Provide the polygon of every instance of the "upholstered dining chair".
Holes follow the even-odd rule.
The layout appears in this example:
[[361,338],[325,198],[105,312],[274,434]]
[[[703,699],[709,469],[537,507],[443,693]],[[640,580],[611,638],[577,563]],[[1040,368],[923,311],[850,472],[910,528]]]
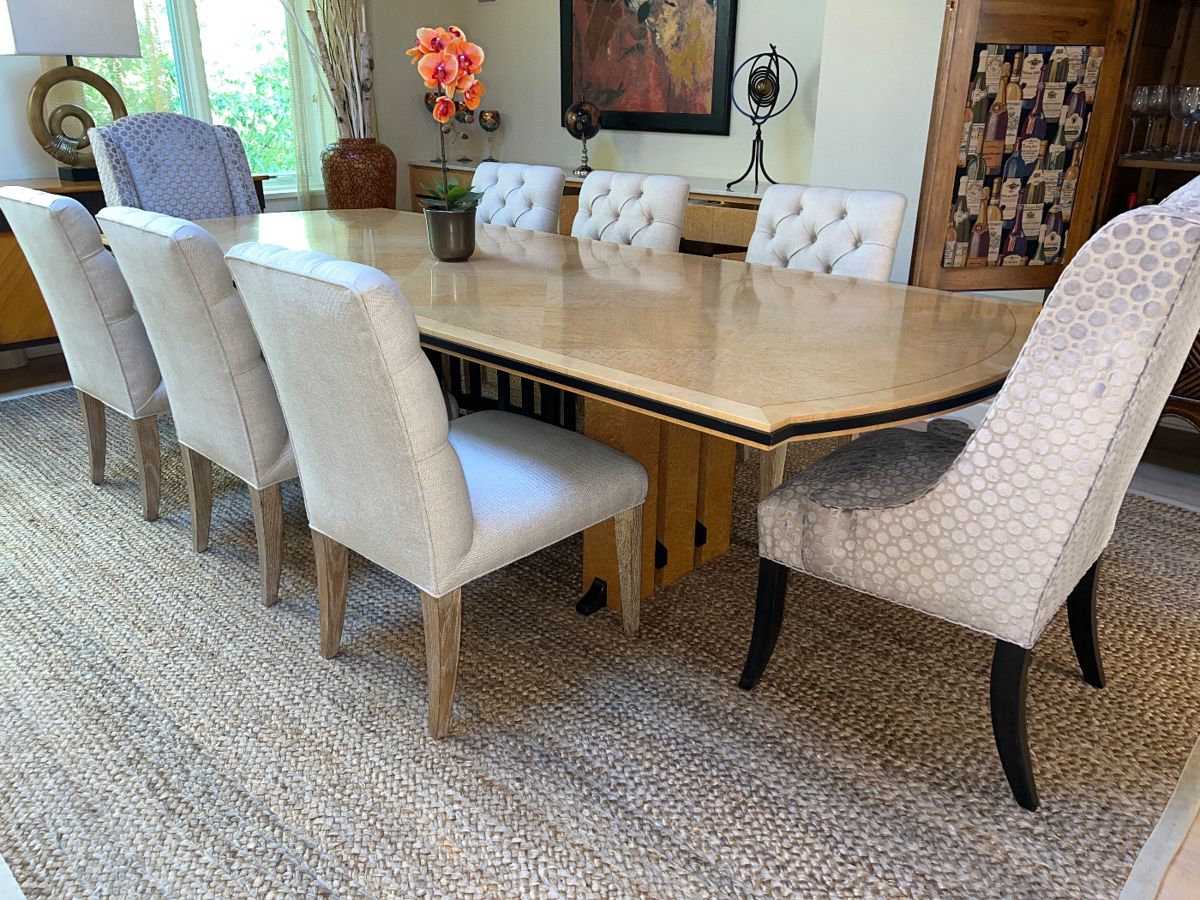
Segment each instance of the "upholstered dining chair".
[[160,458],[157,415],[169,412],[168,399],[157,363],[141,319],[116,262],[104,248],[96,221],[77,200],[19,187],[0,187],[0,209],[7,219],[32,270],[50,312],[82,410],[92,480],[96,485],[104,481],[106,457],[106,408],[129,419],[145,520],[154,521],[159,516]]
[[867,435],[808,467],[761,502],[758,508],[760,567],[754,633],[740,684],[748,690],[758,681],[774,647],[782,619],[789,568],[927,613],[995,638],[990,691],[993,730],[1003,768],[1018,804],[1033,810],[1038,803],[1025,723],[1026,681],[1032,650],[1056,611],[1066,603],[1073,644],[1086,681],[1099,688],[1104,682],[1096,631],[1097,563],[1112,533],[1121,503],[1171,386],[1200,325],[1200,211],[1147,206],[1116,217],[1093,236],[1069,263],[1048,299],[1002,391],[974,434],[962,423],[932,425],[927,433],[897,428]]
[[164,374],[182,455],[192,521],[193,548],[200,553],[208,548],[212,505],[212,463],[216,463],[248,485],[259,556],[261,597],[267,606],[278,601],[282,567],[283,523],[281,483],[297,476],[290,439],[272,381],[238,291],[214,239],[198,225],[156,213],[124,207],[103,209],[98,218],[125,275]]
[[689,183],[681,177],[669,175],[650,175],[594,171],[585,178],[579,197],[579,207],[571,229],[571,236],[645,248],[678,251],[680,243],[690,188]]
[[[345,613],[347,554],[350,549],[410,582],[420,589],[427,656],[430,735],[441,738],[448,733],[459,649],[461,590],[464,585],[590,526],[614,519],[623,597],[635,597],[640,570],[641,509],[647,490],[647,476],[640,464],[613,449],[574,432],[511,413],[489,410],[448,421],[433,370],[421,349],[415,318],[399,288],[381,272],[356,264],[260,244],[234,246],[227,256],[266,356],[293,437],[318,565],[322,655],[332,658],[339,649]],[[638,630],[637,602],[622,608],[626,633]]]
[[557,167],[511,163],[483,162],[475,170],[472,181],[472,189],[483,194],[477,209],[477,225],[494,224],[552,233],[558,233],[560,208],[565,180],[565,172]]
[[[889,280],[907,202],[902,194],[886,191],[860,190],[775,183],[764,192],[746,257],[748,263],[879,281]],[[760,499],[782,483],[788,450],[787,444],[760,454]],[[849,437],[824,440],[821,451],[849,443]]]
[[126,116],[101,127],[88,130],[107,205],[138,208],[193,220],[257,214],[261,212],[244,147],[235,129],[210,124],[173,113],[155,112]]

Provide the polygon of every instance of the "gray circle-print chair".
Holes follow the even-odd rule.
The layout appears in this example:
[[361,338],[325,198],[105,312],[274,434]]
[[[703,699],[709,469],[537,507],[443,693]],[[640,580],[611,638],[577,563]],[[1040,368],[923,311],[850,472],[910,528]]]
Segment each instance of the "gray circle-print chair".
[[960,423],[936,423],[926,433],[897,428],[867,435],[809,467],[769,495],[758,507],[760,569],[755,626],[740,686],[748,690],[761,678],[781,626],[788,571],[792,569],[950,621],[996,639],[991,676],[991,715],[999,756],[1016,800],[1030,810],[1038,804],[1025,724],[1026,679],[1032,649],[1055,613],[1066,603],[1074,647],[1086,681],[1100,688],[1103,678],[1095,631],[1097,563],[1112,534],[1121,503],[1171,387],[1200,326],[1200,210],[1146,206],[1114,218],[1086,243],[1061,275],[1005,385],[975,433]]

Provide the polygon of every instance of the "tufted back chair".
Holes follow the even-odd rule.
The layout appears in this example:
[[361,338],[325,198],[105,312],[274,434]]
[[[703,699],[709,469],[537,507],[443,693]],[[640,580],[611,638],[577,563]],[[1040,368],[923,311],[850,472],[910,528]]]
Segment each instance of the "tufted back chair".
[[477,209],[477,224],[489,224],[518,227],[531,230],[553,233],[558,233],[560,209],[566,173],[555,167],[507,163],[485,162],[479,165],[474,174],[471,188],[484,194]]
[[678,251],[691,187],[686,180],[676,176],[594,171],[585,178],[579,198],[579,208],[570,233],[576,237],[647,248]]
[[907,200],[901,193],[778,184],[770,187],[763,195],[754,233],[747,251],[746,262],[883,281],[889,279]]
[[264,346],[293,430],[311,527],[426,589],[445,580],[471,548],[474,522],[463,468],[449,438],[449,426],[436,376],[421,348],[418,328],[409,304],[395,283],[376,270],[316,253],[298,253],[263,244],[246,243],[231,248],[227,258],[249,300],[251,316]]
[[219,246],[208,233],[194,223],[141,210],[119,207],[106,209],[98,215],[143,316],[170,393],[179,442],[228,470],[255,489],[265,488],[297,475],[289,438],[276,393],[238,289],[233,282]]
[[104,248],[96,221],[77,200],[19,187],[0,187],[0,208],[9,222],[35,276],[53,318],[75,387],[133,420],[167,411],[167,399],[158,365],[141,318],[115,259]]
[[126,116],[89,132],[107,205],[139,208],[192,220],[259,214],[260,209],[244,148],[236,131],[172,113],[156,112]]

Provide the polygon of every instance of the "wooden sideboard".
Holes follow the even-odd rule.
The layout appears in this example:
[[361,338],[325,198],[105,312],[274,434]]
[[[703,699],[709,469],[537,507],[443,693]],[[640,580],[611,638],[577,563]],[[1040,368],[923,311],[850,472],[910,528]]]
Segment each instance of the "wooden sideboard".
[[[4,216],[0,213],[0,350],[14,350],[53,342],[57,336],[54,326],[33,274]],[[63,182],[56,178],[0,181],[0,186],[21,186],[36,190],[73,197],[94,215],[105,205],[101,182]],[[263,183],[273,176],[257,175],[254,180],[260,206],[265,210]]]
[[[761,197],[761,189],[758,194],[728,191],[723,183],[713,179],[691,179],[692,185],[684,224],[681,249],[702,255],[737,255],[744,253],[754,229]],[[420,198],[430,198],[431,194],[425,185],[441,175],[441,167],[434,162],[415,161],[408,164],[412,212],[420,212]],[[569,234],[577,209],[582,179],[568,174],[560,213],[559,234]],[[468,181],[476,166],[455,161],[449,167],[450,173]]]

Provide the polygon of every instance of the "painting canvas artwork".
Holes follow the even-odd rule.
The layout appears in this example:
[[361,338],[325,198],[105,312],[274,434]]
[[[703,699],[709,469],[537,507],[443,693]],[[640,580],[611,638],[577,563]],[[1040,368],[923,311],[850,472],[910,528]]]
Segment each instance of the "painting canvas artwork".
[[602,109],[604,129],[728,134],[730,113],[729,89],[737,0],[560,0],[562,41],[562,110],[577,100],[587,99]]

